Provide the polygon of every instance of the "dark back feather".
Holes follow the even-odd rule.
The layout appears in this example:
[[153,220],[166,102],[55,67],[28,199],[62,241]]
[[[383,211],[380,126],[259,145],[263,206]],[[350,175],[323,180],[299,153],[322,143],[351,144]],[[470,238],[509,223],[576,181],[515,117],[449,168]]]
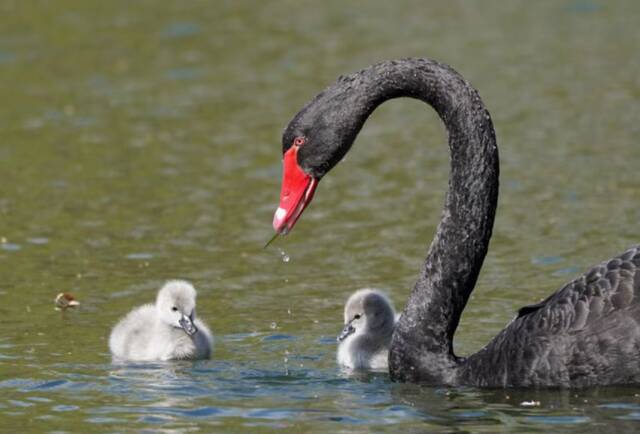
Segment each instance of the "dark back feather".
[[594,385],[640,383],[640,247],[633,247],[619,256],[595,266],[583,275],[569,283],[542,302],[521,308],[514,320],[482,350],[470,357],[461,369],[461,376],[471,383],[488,386],[542,386],[581,387]]

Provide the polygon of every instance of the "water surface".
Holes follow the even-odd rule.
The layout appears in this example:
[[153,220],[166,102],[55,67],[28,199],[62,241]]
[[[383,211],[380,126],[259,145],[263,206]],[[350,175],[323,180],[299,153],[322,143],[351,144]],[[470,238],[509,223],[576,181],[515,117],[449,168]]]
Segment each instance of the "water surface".
[[[285,427],[292,432],[467,432],[591,432],[637,430],[640,413],[640,388],[604,388],[579,391],[516,391],[430,388],[391,383],[385,374],[351,376],[334,366],[335,336],[340,330],[342,304],[353,290],[367,286],[383,288],[400,308],[413,283],[440,214],[448,173],[445,131],[433,111],[417,101],[393,101],[382,106],[367,123],[348,157],[319,186],[316,197],[293,233],[264,251],[280,189],[280,131],[301,105],[338,76],[391,57],[428,56],[453,65],[478,89],[493,115],[501,153],[501,196],[490,253],[455,340],[459,355],[480,349],[523,305],[541,299],[586,268],[639,242],[640,84],[639,6],[633,1],[451,2],[292,2],[104,2],[90,1],[24,2],[0,1],[0,325],[0,428],[25,432],[275,432]],[[152,301],[158,287],[168,278],[189,278],[199,289],[198,314],[210,324],[217,338],[213,360],[190,363],[112,365],[106,341],[111,326],[132,306]],[[83,303],[77,311],[63,313],[53,310],[53,299],[59,291],[71,291]]]

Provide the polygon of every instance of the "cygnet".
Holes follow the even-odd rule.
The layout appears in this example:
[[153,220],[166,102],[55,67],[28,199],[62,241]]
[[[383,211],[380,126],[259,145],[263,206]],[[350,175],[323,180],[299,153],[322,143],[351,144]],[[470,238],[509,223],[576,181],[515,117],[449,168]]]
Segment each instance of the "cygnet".
[[338,343],[337,360],[338,364],[351,369],[388,370],[388,355],[391,339],[397,319],[392,303],[383,293],[373,289],[361,289],[352,294],[345,305],[344,314],[344,327],[337,339]]
[[210,357],[213,341],[212,335],[208,327],[196,317],[196,290],[189,282],[181,280],[170,280],[159,290],[155,305],[149,304],[135,308],[119,321],[113,329],[109,339],[109,348],[115,360],[132,361],[159,361],[187,359],[205,359]]

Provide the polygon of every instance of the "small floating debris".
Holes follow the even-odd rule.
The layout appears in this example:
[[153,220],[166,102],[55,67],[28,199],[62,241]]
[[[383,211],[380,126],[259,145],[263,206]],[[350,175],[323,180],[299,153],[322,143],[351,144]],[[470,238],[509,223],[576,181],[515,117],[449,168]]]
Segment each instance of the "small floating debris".
[[540,406],[540,401],[536,401],[532,400],[530,401],[524,401],[520,403],[520,406],[525,407],[536,407]]
[[81,304],[76,300],[74,296],[68,293],[59,293],[56,297],[54,301],[56,310],[65,310],[68,308],[73,308]]

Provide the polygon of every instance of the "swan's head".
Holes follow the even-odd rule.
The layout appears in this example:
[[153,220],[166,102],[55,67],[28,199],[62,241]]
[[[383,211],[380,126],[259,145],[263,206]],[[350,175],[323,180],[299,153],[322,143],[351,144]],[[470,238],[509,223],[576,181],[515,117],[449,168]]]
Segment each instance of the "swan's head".
[[352,294],[345,305],[344,314],[344,327],[337,339],[339,343],[352,335],[356,336],[362,334],[367,334],[373,336],[389,336],[393,331],[395,323],[395,312],[391,301],[382,293],[373,289],[362,289]]
[[283,177],[279,207],[274,215],[273,226],[276,232],[285,234],[291,230],[300,216],[311,200],[319,180],[337,164],[348,151],[361,128],[368,112],[351,87],[345,85],[346,78],[341,80],[317,96],[295,115],[284,131],[282,139],[283,153]]
[[177,328],[182,328],[188,335],[192,335],[196,333],[197,329],[194,323],[196,312],[196,298],[197,294],[195,288],[188,282],[180,280],[170,280],[159,290],[156,302],[156,308],[159,316],[162,321],[167,324]]

